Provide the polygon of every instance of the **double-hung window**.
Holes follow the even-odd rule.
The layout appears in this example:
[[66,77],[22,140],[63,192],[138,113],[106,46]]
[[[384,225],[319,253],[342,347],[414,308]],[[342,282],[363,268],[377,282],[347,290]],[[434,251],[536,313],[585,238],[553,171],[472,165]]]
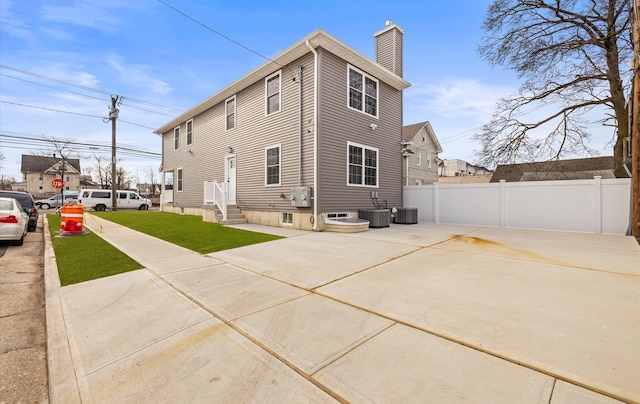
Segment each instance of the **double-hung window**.
[[348,150],[347,184],[353,186],[377,187],[378,183],[379,149],[354,143],[348,142],[347,146]]
[[278,71],[265,79],[265,86],[266,108],[266,115],[268,115],[279,112],[281,108],[281,73],[282,72]]
[[351,66],[348,66],[348,107],[378,118],[378,101],[379,97],[378,90],[378,80]]
[[180,128],[179,126],[175,128],[174,129],[174,150],[178,150],[180,146]]
[[225,115],[226,119],[225,128],[227,130],[234,129],[236,125],[236,97],[234,96],[226,100],[225,105]]
[[186,142],[187,146],[193,144],[193,120],[189,120],[186,124]]
[[419,149],[416,153],[416,164],[417,166],[421,166],[422,158],[422,151],[420,150]]
[[176,175],[177,181],[176,188],[177,192],[183,192],[183,184],[184,180],[183,175],[183,168],[177,168]]
[[276,145],[265,148],[265,185],[270,186],[276,185],[280,185],[281,161],[281,145]]

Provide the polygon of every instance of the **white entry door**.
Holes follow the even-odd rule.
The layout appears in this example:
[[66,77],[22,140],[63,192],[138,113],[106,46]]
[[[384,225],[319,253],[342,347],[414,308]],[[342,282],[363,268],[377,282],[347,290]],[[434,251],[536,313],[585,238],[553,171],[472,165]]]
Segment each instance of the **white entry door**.
[[229,204],[236,204],[236,155],[225,157],[226,164],[225,169],[225,177],[227,189],[228,201]]

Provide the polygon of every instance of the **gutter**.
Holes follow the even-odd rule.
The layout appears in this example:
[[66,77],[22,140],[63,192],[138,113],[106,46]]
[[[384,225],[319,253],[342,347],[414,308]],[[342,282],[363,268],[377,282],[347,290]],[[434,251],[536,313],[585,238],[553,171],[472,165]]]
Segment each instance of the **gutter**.
[[314,54],[314,81],[313,122],[314,144],[314,151],[313,153],[314,157],[313,194],[314,192],[313,201],[313,223],[312,230],[317,231],[318,200],[318,161],[317,157],[318,151],[317,131],[318,127],[317,122],[318,94],[318,55],[314,48],[310,44],[309,40],[305,40],[306,47]]

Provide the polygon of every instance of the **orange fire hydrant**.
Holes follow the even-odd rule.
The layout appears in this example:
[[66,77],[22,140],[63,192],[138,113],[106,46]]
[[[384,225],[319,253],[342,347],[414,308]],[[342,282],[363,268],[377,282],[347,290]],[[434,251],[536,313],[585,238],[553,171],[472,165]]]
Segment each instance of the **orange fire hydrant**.
[[81,204],[70,203],[65,205],[60,208],[61,216],[61,234],[65,234],[65,235],[81,233],[83,229],[83,219],[84,209]]

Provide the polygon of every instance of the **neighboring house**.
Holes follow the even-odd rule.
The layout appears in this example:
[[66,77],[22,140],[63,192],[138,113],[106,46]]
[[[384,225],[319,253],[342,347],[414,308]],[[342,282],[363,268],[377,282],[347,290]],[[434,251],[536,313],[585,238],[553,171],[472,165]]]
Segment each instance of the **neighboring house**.
[[438,166],[441,161],[438,157],[438,153],[442,153],[442,148],[429,122],[425,121],[403,127],[403,133],[402,154],[404,158],[403,177],[403,185],[415,185],[430,184],[438,181]]
[[83,189],[96,189],[100,187],[95,183],[90,175],[81,175],[80,178],[80,188]]
[[557,160],[542,162],[498,165],[492,177],[491,182],[498,182],[502,179],[508,182],[533,181],[560,180],[592,179],[596,176],[600,176],[604,179],[609,179],[616,178],[614,174],[614,156],[608,156],[606,157],[601,157],[561,160]]
[[474,165],[462,160],[456,159],[445,159],[442,164],[440,168],[440,177],[446,177],[469,176],[480,175],[484,176],[493,174],[493,171],[483,167]]
[[237,206],[249,222],[323,231],[323,217],[330,213],[349,213],[356,217],[360,208],[373,208],[375,196],[390,208],[402,206],[402,157],[399,145],[402,140],[402,93],[410,84],[402,78],[403,30],[388,20],[386,26],[374,35],[376,61],[371,60],[320,29],[315,31],[257,68],[156,130],[162,138],[162,185],[172,178],[173,192],[163,190],[163,210],[203,215],[206,220],[214,220],[207,211],[213,202],[222,211]]
[[80,184],[81,172],[79,159],[63,159],[59,157],[51,157],[31,155],[22,155],[21,167],[21,171],[23,175],[23,182],[15,184],[14,190],[21,190],[31,193],[34,197],[41,198],[53,195],[61,191],[53,187],[52,180],[62,178],[64,182],[63,190],[68,191],[80,191]]

